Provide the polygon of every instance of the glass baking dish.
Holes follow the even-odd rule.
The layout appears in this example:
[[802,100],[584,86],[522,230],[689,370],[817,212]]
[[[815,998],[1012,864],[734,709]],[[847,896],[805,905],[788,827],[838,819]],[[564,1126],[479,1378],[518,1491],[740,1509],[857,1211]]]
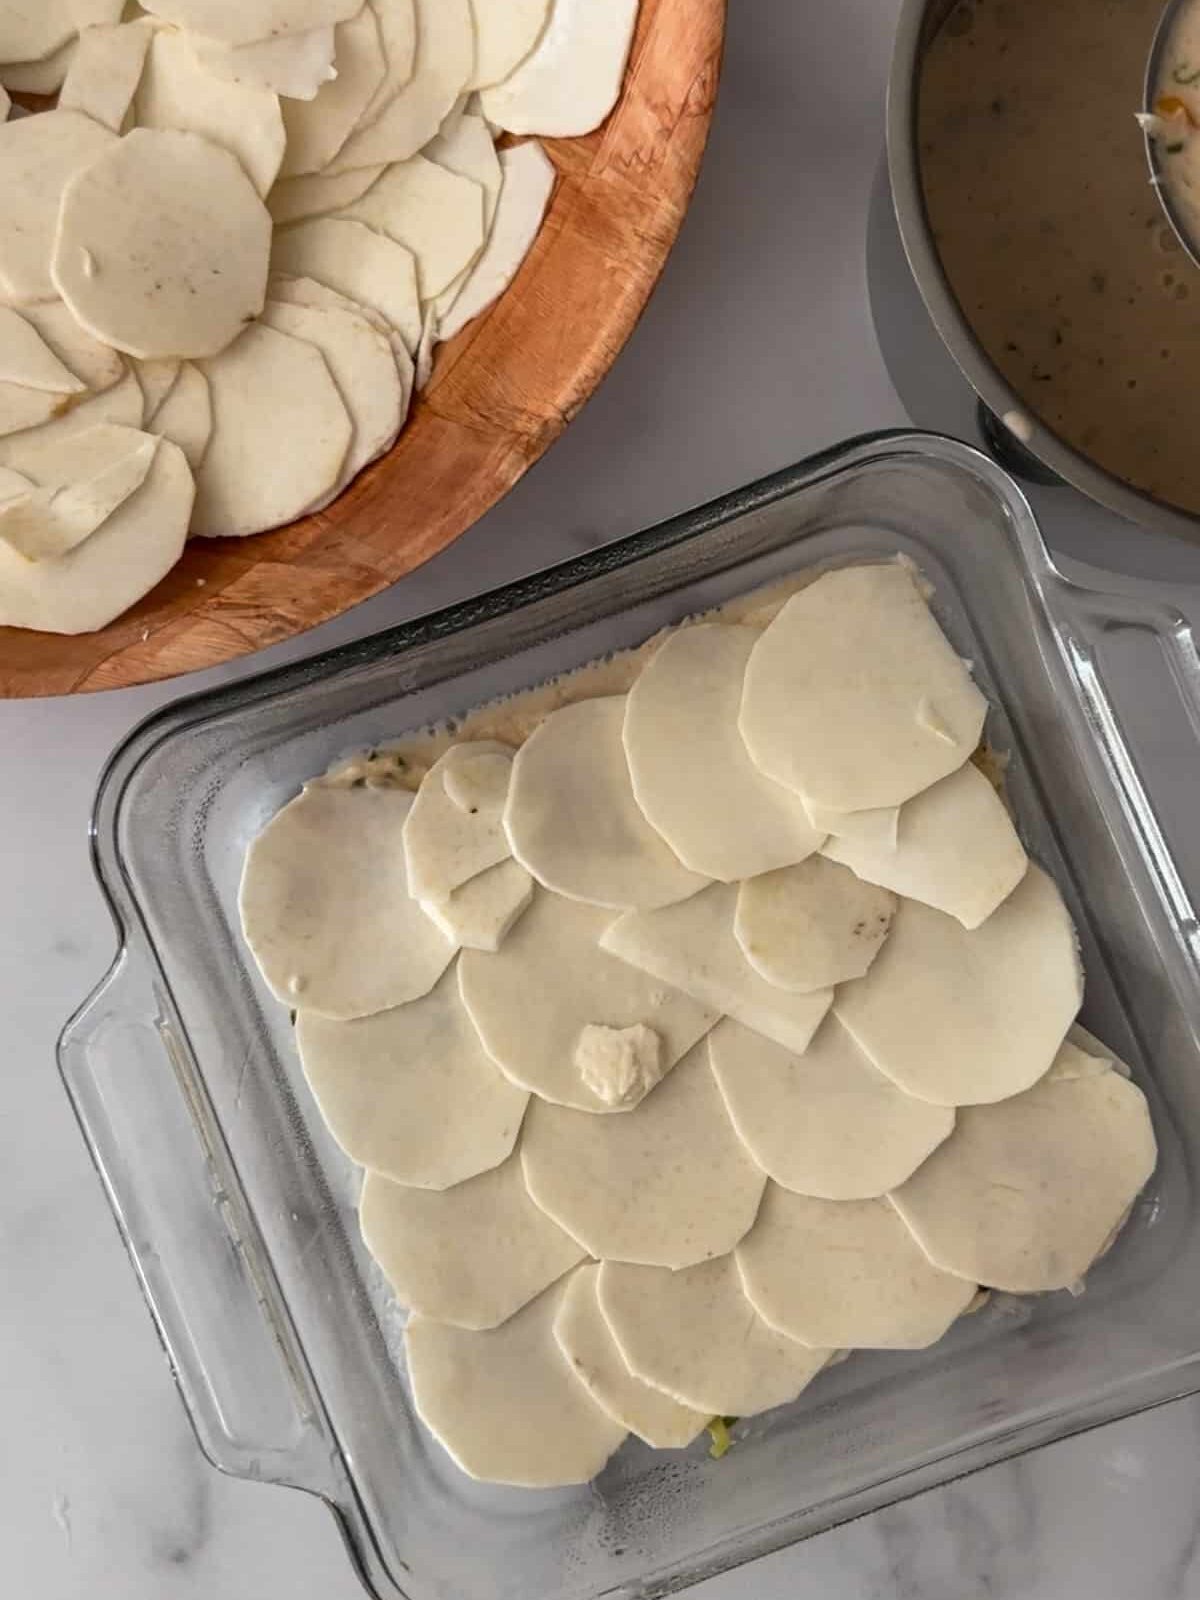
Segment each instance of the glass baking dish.
[[[1185,620],[1169,606],[1079,589],[1055,571],[1023,496],[1001,471],[968,447],[932,436],[896,433],[857,441],[639,535],[522,582],[319,658],[177,704],[144,723],[111,759],[96,800],[93,853],[122,943],[112,971],[62,1035],[62,1072],[205,1453],[231,1473],[303,1487],[329,1501],[368,1589],[386,1600],[585,1600],[663,1595],[844,1520],[1028,1448],[1200,1388],[1200,1241],[1193,1183],[1200,1146],[1199,938],[1192,900],[1170,844],[1189,845],[1187,807],[1155,790],[1149,755],[1166,747],[1193,783],[1200,777],[1200,670]],[[796,1404],[748,1424],[725,1459],[626,1446],[591,1488],[545,1495],[498,1490],[467,1481],[414,1419],[400,1356],[401,1319],[357,1236],[354,1170],[326,1134],[302,1081],[288,1019],[253,972],[236,926],[236,888],[245,844],[302,782],[342,758],[629,644],[689,614],[808,566],[890,557],[909,556],[934,586],[934,609],[993,702],[987,737],[1010,758],[1008,788],[1027,846],[1058,876],[1077,919],[1088,975],[1085,1021],[1131,1063],[1151,1099],[1162,1154],[1157,1174],[1082,1297],[994,1298],[931,1351],[859,1356],[826,1372]]]

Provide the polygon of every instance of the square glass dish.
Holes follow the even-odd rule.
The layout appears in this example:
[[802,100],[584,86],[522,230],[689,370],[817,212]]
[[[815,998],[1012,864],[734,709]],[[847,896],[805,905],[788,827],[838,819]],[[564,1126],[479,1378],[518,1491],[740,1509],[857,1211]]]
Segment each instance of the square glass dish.
[[[855,442],[635,537],[499,591],[313,660],[177,704],[141,726],[112,758],[96,799],[93,850],[122,944],[111,973],[63,1034],[60,1067],[205,1452],[232,1473],[299,1486],[330,1502],[366,1585],[383,1600],[577,1600],[665,1595],[740,1562],[1037,1444],[1200,1389],[1200,1238],[1194,1189],[1200,1146],[1200,942],[1191,898],[1168,842],[1187,809],[1155,789],[1148,754],[1165,742],[1200,780],[1200,672],[1185,621],[1170,607],[1075,588],[1054,569],[1025,500],[1003,472],[968,447],[930,436],[897,433]],[[414,1418],[401,1358],[402,1320],[357,1235],[354,1169],[331,1142],[303,1082],[286,1011],[267,994],[239,937],[235,897],[245,846],[275,810],[333,762],[625,646],[693,613],[807,567],[889,558],[902,551],[933,584],[935,611],[992,702],[987,738],[1009,758],[1008,789],[1026,845],[1059,879],[1077,922],[1088,976],[1084,1021],[1129,1062],[1150,1097],[1162,1154],[1156,1174],[1082,1297],[996,1298],[922,1354],[861,1354],[823,1374],[796,1404],[748,1423],[725,1459],[627,1444],[591,1488],[547,1494],[498,1490],[467,1481]]]

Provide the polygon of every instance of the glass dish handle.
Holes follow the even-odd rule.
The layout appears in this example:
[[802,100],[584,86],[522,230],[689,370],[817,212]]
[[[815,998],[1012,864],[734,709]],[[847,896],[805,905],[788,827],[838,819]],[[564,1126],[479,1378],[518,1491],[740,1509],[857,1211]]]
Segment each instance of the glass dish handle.
[[[1088,722],[1094,758],[1103,764],[1121,801],[1123,824],[1134,832],[1159,900],[1167,907],[1174,931],[1190,961],[1190,987],[1200,997],[1200,932],[1196,908],[1200,901],[1200,660],[1191,621],[1173,604],[1131,594],[1082,588],[1063,580],[1058,596],[1061,625],[1059,640]],[[1145,773],[1154,773],[1153,791],[1148,790]],[[1108,818],[1110,827],[1119,828],[1117,817]]]
[[236,1199],[237,1183],[224,1181],[228,1154],[206,1142],[202,1130],[212,1119],[197,1114],[199,1090],[159,999],[149,969],[127,946],[106,977],[65,1029],[59,1044],[59,1069],[141,1285],[201,1447],[214,1465],[239,1476],[287,1484],[338,1499],[338,1459],[271,1286],[261,1280],[246,1242],[255,1232]]

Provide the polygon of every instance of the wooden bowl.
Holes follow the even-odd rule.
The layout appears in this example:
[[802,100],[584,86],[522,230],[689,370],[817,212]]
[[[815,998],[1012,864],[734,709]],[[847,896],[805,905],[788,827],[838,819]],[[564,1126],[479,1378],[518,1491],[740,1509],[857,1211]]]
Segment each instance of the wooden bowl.
[[37,696],[114,689],[202,669],[271,645],[317,625],[383,589],[448,546],[504,495],[560,434],[606,374],[634,327],[665,263],[690,199],[710,125],[722,50],[725,0],[644,0],[622,98],[604,127],[584,139],[544,141],[560,177],[543,229],[515,282],[492,310],[438,350],[432,377],[396,447],[325,511],[277,531],[245,539],[193,540],[175,570],[135,607],[99,632],[71,637],[0,628],[0,697]]

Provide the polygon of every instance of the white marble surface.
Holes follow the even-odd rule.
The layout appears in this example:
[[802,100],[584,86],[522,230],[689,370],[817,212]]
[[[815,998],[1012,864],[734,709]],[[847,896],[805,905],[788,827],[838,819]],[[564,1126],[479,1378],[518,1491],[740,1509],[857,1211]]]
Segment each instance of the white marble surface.
[[[136,720],[186,684],[149,692],[0,707],[0,1056],[5,1091],[0,1130],[0,1586],[29,1600],[355,1600],[359,1593],[326,1510],[298,1494],[222,1479],[200,1458],[53,1067],[56,1031],[106,967],[114,941],[88,867],[85,827],[94,784],[105,755]],[[726,73],[711,149],[692,213],[659,294],[608,383],[548,459],[451,553],[376,601],[272,659],[342,640],[478,590],[708,497],[853,432],[906,421],[879,354],[867,305],[864,243],[868,202],[882,147],[882,91],[897,0],[732,0]],[[1169,1600],[1200,1595],[1200,1403],[1187,1401],[992,1470],[705,1585],[705,1599],[887,1600]],[[1070,553],[1172,581],[1185,604],[1200,595],[1200,553],[1142,538],[1132,548],[1115,525],[1078,509],[1062,493],[1040,497],[1051,538]],[[969,410],[951,378],[917,419],[969,426]]]

